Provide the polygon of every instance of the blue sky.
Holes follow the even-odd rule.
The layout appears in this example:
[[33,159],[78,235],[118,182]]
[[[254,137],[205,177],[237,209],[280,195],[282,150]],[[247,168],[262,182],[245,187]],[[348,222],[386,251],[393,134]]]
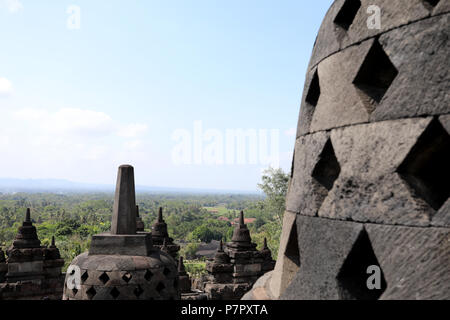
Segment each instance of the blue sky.
[[[117,166],[125,162],[135,166],[136,182],[141,185],[190,188],[254,190],[267,163],[210,163],[174,163],[173,150],[181,141],[173,139],[175,131],[191,132],[194,141],[194,124],[200,120],[203,129],[225,137],[226,130],[279,130],[278,163],[286,171],[290,169],[296,127],[305,73],[317,31],[332,0],[302,1],[266,1],[262,0],[228,1],[201,0],[157,1],[78,0],[68,1],[0,0],[0,132],[0,177],[19,178],[53,178],[92,183],[114,184]],[[68,28],[68,19],[73,18],[74,11],[67,11],[73,5],[80,9],[79,29]],[[205,139],[201,152],[208,149]]]

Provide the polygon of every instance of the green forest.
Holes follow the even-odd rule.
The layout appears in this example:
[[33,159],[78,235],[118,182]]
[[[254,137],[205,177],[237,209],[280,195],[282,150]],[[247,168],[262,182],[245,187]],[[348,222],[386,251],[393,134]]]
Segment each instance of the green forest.
[[[238,217],[240,210],[244,210],[246,218],[254,218],[253,222],[248,224],[253,241],[261,248],[265,236],[275,260],[277,255],[279,239],[281,232],[281,221],[284,210],[284,199],[287,189],[288,176],[280,170],[268,169],[265,173],[259,186],[265,195],[209,194],[137,194],[136,201],[147,231],[151,231],[151,227],[155,221],[159,207],[163,208],[164,218],[168,226],[169,235],[182,246],[180,254],[189,259],[196,251],[199,243],[215,240],[231,241],[233,227],[230,222]],[[14,194],[0,194],[0,245],[5,252],[16,236],[18,228],[23,222],[27,208],[31,208],[31,217],[43,246],[49,245],[53,235],[67,267],[73,258],[88,250],[91,236],[95,234],[109,231],[114,197],[113,193],[73,193],[63,194],[41,193],[18,193]]]

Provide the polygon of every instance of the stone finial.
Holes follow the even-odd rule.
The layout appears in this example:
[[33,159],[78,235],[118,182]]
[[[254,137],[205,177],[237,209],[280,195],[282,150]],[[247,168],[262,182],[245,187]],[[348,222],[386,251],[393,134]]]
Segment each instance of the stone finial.
[[245,225],[244,214],[244,212],[242,211],[240,212],[239,221],[239,225],[241,226]]
[[219,247],[215,255],[214,260],[214,261],[216,264],[220,264],[229,263],[229,258],[228,254],[224,252],[223,243],[223,242],[221,239]]
[[155,238],[165,239],[169,240],[169,237],[167,229],[167,225],[164,220],[163,217],[163,210],[161,206],[159,209],[157,221],[154,224],[152,230],[152,236]]
[[267,238],[265,236],[263,246],[263,250],[267,250],[268,248],[267,242]]
[[111,234],[119,235],[136,234],[136,207],[135,192],[134,169],[131,165],[123,165],[119,167],[118,172],[114,203],[111,230]]
[[186,273],[185,267],[184,265],[183,258],[181,255],[179,258],[178,269],[179,276],[180,275],[185,275]]
[[241,210],[239,219],[239,223],[236,227],[233,233],[232,242],[239,243],[251,243],[251,240],[250,233],[245,223],[244,216],[244,212],[242,211]]
[[262,247],[261,252],[266,258],[271,260],[272,253],[267,244],[267,238],[264,238],[263,249]]
[[26,213],[25,222],[30,223],[31,223],[31,213],[30,208],[27,208]]
[[186,271],[185,268],[183,261],[183,257],[179,256],[178,269],[178,274],[179,288],[181,293],[190,293],[191,291],[191,282],[189,276]]
[[160,223],[164,223],[163,214],[163,209],[161,206],[159,209],[158,218],[157,222]]
[[[51,245],[47,248],[45,250],[44,257],[46,261],[51,260],[60,260],[61,258],[59,250],[56,246],[55,242],[55,238],[56,237],[52,236]],[[62,260],[61,259],[60,264],[62,261],[62,266],[64,263],[64,261]]]
[[145,226],[144,223],[140,217],[139,212],[139,207],[140,206],[136,205],[136,231],[143,232],[145,230]]

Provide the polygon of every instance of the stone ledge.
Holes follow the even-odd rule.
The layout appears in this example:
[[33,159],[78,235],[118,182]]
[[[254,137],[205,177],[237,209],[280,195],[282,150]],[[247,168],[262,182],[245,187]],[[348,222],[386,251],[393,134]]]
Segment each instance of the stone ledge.
[[104,234],[94,235],[92,238],[91,245],[89,251],[89,255],[113,255],[136,256],[146,256],[150,255],[153,249],[151,234],[118,235],[106,233]]

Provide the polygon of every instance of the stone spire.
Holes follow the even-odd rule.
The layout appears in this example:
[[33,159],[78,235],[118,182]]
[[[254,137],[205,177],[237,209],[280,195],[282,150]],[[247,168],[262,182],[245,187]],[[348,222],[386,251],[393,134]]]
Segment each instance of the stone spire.
[[271,251],[268,246],[267,243],[267,238],[264,238],[263,249],[262,247],[261,251],[260,251],[265,260],[272,260],[272,255]]
[[224,264],[229,263],[230,259],[228,255],[224,252],[223,243],[222,239],[220,242],[220,245],[216,254],[214,258],[214,263],[219,264]]
[[27,225],[28,223],[31,224],[31,217],[30,208],[27,208],[26,213],[25,223],[26,221]]
[[117,235],[136,234],[136,211],[135,192],[134,169],[131,165],[123,165],[119,167],[118,172],[114,203],[111,230],[111,234]]
[[191,281],[185,269],[185,267],[183,261],[183,257],[179,256],[178,267],[178,274],[179,286],[180,292],[186,294],[191,292]]
[[186,271],[183,260],[183,258],[181,255],[179,258],[178,268],[178,272],[179,276],[185,276],[187,274]]
[[239,224],[240,226],[245,225],[244,214],[242,210],[240,213],[239,222]]
[[[56,237],[52,236],[51,245],[47,248],[45,248],[44,256],[44,260],[57,260],[61,259],[61,258],[59,250],[56,246],[55,242],[55,238]],[[64,261],[62,259],[62,263],[61,267],[62,266],[64,265]]]
[[21,227],[20,226],[17,234],[12,246],[14,248],[40,248],[40,241],[37,235],[36,228],[32,225],[30,209],[27,208],[25,219]]
[[164,220],[163,217],[163,210],[161,206],[159,209],[158,216],[157,220],[153,226],[152,236],[157,238],[166,239],[168,240],[169,237],[167,229],[167,225]]
[[151,233],[153,244],[158,247],[162,250],[164,250],[172,256],[175,261],[179,260],[177,256],[180,249],[180,246],[174,243],[173,238],[169,237],[167,225],[163,218],[163,210],[160,206],[158,213],[157,221],[153,224]]
[[51,243],[50,248],[56,248],[55,242],[55,238],[56,237],[52,236],[52,240]]
[[232,239],[232,242],[239,243],[251,243],[251,240],[250,233],[245,223],[244,217],[244,213],[242,210],[240,213],[239,222],[234,231]]
[[139,207],[140,206],[136,205],[136,228],[137,232],[144,232],[145,226],[141,218],[140,219],[139,211]]
[[264,238],[263,249],[261,250],[269,250],[267,243],[267,238],[266,237]]

